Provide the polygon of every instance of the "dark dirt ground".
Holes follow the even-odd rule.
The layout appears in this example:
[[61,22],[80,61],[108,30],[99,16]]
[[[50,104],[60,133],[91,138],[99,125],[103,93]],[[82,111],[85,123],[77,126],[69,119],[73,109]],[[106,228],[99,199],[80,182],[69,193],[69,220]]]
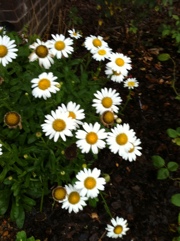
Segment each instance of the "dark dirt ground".
[[[179,82],[179,60],[177,49],[169,38],[165,39],[158,37],[157,32],[157,28],[165,15],[158,13],[150,13],[149,17],[140,22],[138,32],[136,35],[129,34],[127,30],[118,14],[113,17],[104,19],[104,23],[101,27],[97,27],[97,23],[100,13],[96,8],[92,1],[87,1],[85,5],[82,0],[78,1],[67,1],[65,8],[59,12],[57,16],[54,20],[51,29],[51,33],[57,33],[60,28],[65,30],[69,12],[72,5],[78,8],[78,14],[83,20],[83,24],[78,24],[78,29],[83,32],[83,36],[96,35],[100,35],[107,39],[110,47],[113,48],[114,52],[119,51],[131,57],[133,65],[132,71],[129,73],[139,81],[139,87],[133,91],[132,99],[125,110],[122,120],[130,125],[136,132],[142,143],[142,156],[132,163],[123,160],[118,156],[105,149],[100,152],[98,160],[93,165],[101,169],[103,173],[108,173],[112,180],[106,185],[105,192],[105,199],[113,215],[122,217],[128,220],[129,230],[122,240],[127,241],[171,241],[173,237],[177,236],[177,217],[180,210],[170,203],[170,199],[173,194],[179,192],[179,187],[176,181],[168,179],[161,181],[156,178],[157,173],[152,164],[151,156],[156,155],[160,155],[167,161],[173,161],[180,162],[180,148],[173,143],[166,133],[167,128],[176,128],[180,126],[180,108],[179,101],[175,99],[175,94],[170,85],[173,75],[173,66],[171,61],[159,62],[157,58],[157,52],[162,53],[169,53],[176,63],[176,77]],[[110,219],[104,208],[102,201],[99,202],[96,208],[88,206],[82,211],[77,214],[70,214],[65,210],[61,210],[61,204],[56,204],[52,207],[53,202],[51,196],[47,196],[44,201],[44,213],[46,218],[42,219],[38,213],[39,205],[31,213],[27,214],[25,224],[23,229],[27,232],[27,237],[33,236],[43,241],[58,241],[62,240],[73,241],[104,241],[111,240],[106,236],[105,228]],[[16,240],[12,237],[18,230],[15,226],[5,218],[2,218],[0,230],[1,236],[0,240]],[[123,101],[126,100],[127,95],[122,85],[111,81],[106,85],[117,89],[121,94]],[[133,17],[133,9],[130,9],[126,14],[127,21]],[[6,239],[5,230],[9,233],[12,238]],[[174,174],[174,178],[179,177],[179,171]],[[59,27],[59,16],[63,18]],[[180,84],[177,82],[177,88],[180,88]]]

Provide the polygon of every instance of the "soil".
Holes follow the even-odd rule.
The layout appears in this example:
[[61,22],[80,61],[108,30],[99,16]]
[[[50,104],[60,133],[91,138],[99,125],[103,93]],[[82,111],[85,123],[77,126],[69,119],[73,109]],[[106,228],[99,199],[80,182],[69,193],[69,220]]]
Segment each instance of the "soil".
[[[139,80],[139,87],[133,91],[132,98],[124,112],[124,115],[120,116],[124,123],[129,123],[142,143],[142,155],[134,162],[125,161],[117,155],[113,154],[106,148],[99,153],[98,160],[92,165],[102,170],[102,172],[110,175],[110,182],[107,183],[104,194],[105,199],[113,216],[119,216],[128,220],[128,225],[130,229],[124,237],[123,241],[170,241],[177,235],[178,219],[179,208],[171,204],[170,200],[172,195],[179,192],[179,183],[174,179],[179,177],[180,171],[173,173],[172,179],[161,180],[157,180],[157,171],[152,164],[152,155],[159,155],[164,158],[166,162],[173,161],[180,162],[180,147],[174,144],[165,131],[169,128],[176,128],[180,126],[180,109],[179,100],[175,99],[176,95],[171,87],[173,76],[173,65],[171,61],[159,62],[156,56],[160,53],[169,53],[176,63],[175,73],[177,81],[180,77],[179,68],[179,59],[177,49],[172,40],[168,38],[161,38],[157,30],[166,13],[152,11],[145,19],[140,21],[137,34],[133,34],[128,31],[128,25],[136,13],[130,6],[125,13],[127,24],[124,24],[118,12],[113,16],[109,18],[101,17],[104,21],[103,26],[98,26],[98,20],[100,16],[100,11],[96,9],[96,4],[92,1],[87,1],[80,0],[76,1],[66,1],[65,9],[59,11],[50,29],[51,33],[56,33],[60,30],[59,21],[59,17],[62,16],[61,24],[61,30],[66,30],[69,26],[64,23],[68,22],[69,12],[74,5],[78,10],[78,14],[83,20],[83,24],[77,23],[75,27],[83,32],[83,36],[96,35],[100,35],[105,38],[114,52],[120,52],[131,57],[133,65],[131,75]],[[105,228],[110,218],[104,207],[103,201],[100,196],[97,207],[86,206],[83,210],[77,214],[70,214],[65,210],[61,209],[61,204],[56,203],[53,205],[52,196],[45,197],[44,204],[43,213],[38,212],[39,206],[35,207],[31,213],[27,213],[25,223],[23,228],[27,233],[28,237],[32,236],[43,241],[58,241],[62,240],[71,241],[106,241],[111,239],[106,236]],[[1,219],[1,226],[0,230],[1,236],[0,240],[15,240],[13,237],[18,230],[14,224],[10,222],[6,216]],[[123,101],[126,101],[127,93],[122,85],[109,81],[106,86],[114,88],[121,94]],[[180,84],[176,81],[176,86],[180,91]],[[6,239],[5,230],[10,236]],[[179,9],[178,2],[176,9]]]

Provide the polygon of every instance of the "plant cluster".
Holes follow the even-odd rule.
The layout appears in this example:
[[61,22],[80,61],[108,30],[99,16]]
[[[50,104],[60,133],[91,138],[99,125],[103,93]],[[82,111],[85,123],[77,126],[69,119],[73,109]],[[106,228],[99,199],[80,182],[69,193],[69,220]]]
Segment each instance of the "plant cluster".
[[[152,155],[152,159],[154,167],[157,169],[157,179],[162,180],[164,180],[168,178],[176,181],[180,184],[180,179],[179,177],[175,177],[174,178],[173,173],[177,173],[177,172],[179,168],[179,163],[178,163],[174,161],[170,161],[166,163],[166,161],[162,157],[158,155],[154,155],[153,157]],[[178,146],[180,146],[180,127],[179,127],[175,129],[169,128],[168,130],[167,128],[167,133],[170,138],[172,138],[172,142]],[[172,204],[178,207],[180,207],[180,193],[176,193],[171,196],[171,200],[170,200]],[[178,237],[174,237],[172,241],[179,241],[180,239],[180,214],[179,212],[178,219],[178,224],[176,229],[179,235]]]
[[[0,115],[1,128],[0,139],[0,216],[10,210],[10,218],[21,228],[24,222],[26,211],[31,211],[32,207],[36,205],[36,199],[41,198],[40,212],[42,211],[44,195],[50,194],[52,186],[58,186],[53,192],[53,199],[62,203],[62,208],[68,209],[69,212],[82,210],[88,200],[98,201],[97,197],[104,189],[105,179],[100,177],[101,171],[96,168],[91,170],[92,163],[98,159],[98,152],[104,148],[108,148],[112,153],[120,155],[123,159],[131,162],[141,155],[141,142],[137,137],[135,131],[131,129],[128,123],[123,123],[119,116],[129,100],[132,90],[138,86],[138,81],[128,75],[132,67],[130,58],[121,53],[114,53],[101,36],[90,35],[84,39],[83,46],[78,46],[78,39],[82,37],[80,33],[73,29],[68,31],[70,37],[60,34],[52,34],[52,39],[45,41],[36,36],[19,35],[13,32],[1,31],[0,40],[0,72],[1,84],[0,88],[1,94],[0,106],[1,110]],[[107,227],[109,237],[120,237],[127,232],[127,221],[122,218],[117,217],[113,219],[111,214],[112,224]],[[129,90],[129,96],[124,105],[120,95],[115,89],[104,87],[108,80],[123,84],[125,88]],[[73,57],[73,53],[78,53],[78,51],[84,53],[79,57]]]

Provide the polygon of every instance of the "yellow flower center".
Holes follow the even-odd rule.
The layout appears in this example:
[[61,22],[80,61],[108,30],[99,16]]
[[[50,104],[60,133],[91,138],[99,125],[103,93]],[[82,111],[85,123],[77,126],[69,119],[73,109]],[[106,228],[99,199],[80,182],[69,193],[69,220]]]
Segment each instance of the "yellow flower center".
[[48,54],[48,48],[47,47],[43,45],[40,45],[36,48],[35,53],[41,58],[45,58]]
[[80,196],[78,192],[74,191],[75,192],[71,192],[69,195],[68,199],[69,203],[73,204],[77,204],[80,200]]
[[8,50],[6,46],[2,45],[0,45],[0,57],[2,58],[6,56],[8,52]]
[[114,229],[114,233],[117,234],[121,234],[123,230],[122,226],[121,225],[117,225]]
[[45,90],[49,88],[51,86],[51,82],[47,79],[41,79],[38,84],[38,86],[41,90]]
[[113,112],[109,111],[105,111],[107,112],[104,112],[103,117],[104,122],[108,124],[112,123],[114,120],[114,116]]
[[134,87],[135,83],[134,81],[129,81],[128,84],[129,87]]
[[72,35],[77,36],[77,33],[75,32],[72,33],[74,34]]
[[56,119],[55,121],[54,119],[53,125],[52,125],[54,130],[57,131],[61,132],[62,131],[66,128],[66,124],[64,120],[60,119]]
[[90,132],[86,135],[86,139],[87,143],[92,145],[96,143],[98,139],[98,137],[96,133],[94,132]]
[[102,55],[106,55],[106,50],[102,49],[101,48],[98,52],[98,54],[104,56]]
[[65,188],[61,187],[57,187],[55,190],[54,188],[53,197],[58,200],[63,200],[64,199],[66,195],[66,191]]
[[112,98],[108,97],[104,97],[102,100],[102,105],[106,108],[110,108],[111,107],[113,103]]
[[128,142],[128,138],[126,134],[124,133],[122,133],[118,135],[117,134],[116,141],[119,145],[124,145]]
[[57,41],[55,44],[55,49],[59,51],[63,50],[65,47],[65,43],[62,41]]
[[10,112],[6,114],[5,117],[5,123],[10,126],[15,126],[19,124],[20,120],[20,115],[18,113],[14,112]]
[[69,112],[69,117],[73,118],[71,119],[76,119],[76,116],[74,112],[70,111]]
[[121,76],[121,72],[113,71],[113,75],[119,76],[120,74]]
[[92,41],[94,42],[92,42],[95,47],[100,47],[102,44],[101,40],[100,40],[97,38]]
[[117,58],[115,62],[119,67],[122,67],[124,64],[125,63],[123,59],[119,58]]
[[95,178],[91,177],[87,177],[84,181],[84,184],[85,188],[90,189],[92,189],[96,186],[96,182]]
[[134,152],[135,146],[131,143],[132,144],[132,148],[129,148],[131,149],[127,152],[131,153]]

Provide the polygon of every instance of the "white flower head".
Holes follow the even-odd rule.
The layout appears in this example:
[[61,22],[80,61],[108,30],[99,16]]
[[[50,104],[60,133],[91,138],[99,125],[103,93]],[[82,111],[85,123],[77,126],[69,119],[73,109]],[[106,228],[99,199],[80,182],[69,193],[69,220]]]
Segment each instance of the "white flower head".
[[28,47],[34,51],[30,54],[29,59],[30,62],[34,62],[34,61],[38,60],[40,66],[46,68],[44,69],[49,69],[50,67],[54,62],[53,57],[54,57],[50,50],[49,40],[45,42],[38,39],[33,44]]
[[79,190],[75,188],[75,187],[70,184],[69,185],[65,185],[66,192],[66,196],[64,200],[63,198],[62,204],[62,208],[65,209],[67,209],[70,214],[72,211],[76,213],[83,209],[83,207],[87,205],[85,201],[87,200],[87,197],[81,196]]
[[128,78],[128,79],[124,81],[124,87],[127,87],[129,89],[134,89],[134,88],[139,86],[139,82],[135,79],[137,78]]
[[58,78],[55,75],[54,77],[52,72],[46,73],[44,72],[37,77],[39,78],[35,78],[31,80],[33,90],[32,91],[32,95],[36,98],[41,98],[43,97],[46,101],[46,99],[51,97],[51,93],[55,93],[61,89],[56,86],[59,83],[54,81]]
[[120,83],[123,82],[124,78],[127,76],[128,72],[129,71],[124,71],[124,74],[123,74],[120,72],[115,71],[112,69],[108,67],[106,67],[105,72],[105,73],[107,76],[109,78],[114,82]]
[[75,31],[75,29],[71,29],[73,30],[68,30],[68,32],[71,38],[79,39],[79,38],[83,36],[78,32],[80,31]]
[[97,99],[93,99],[93,103],[92,106],[96,108],[96,113],[100,113],[101,114],[108,110],[112,111],[116,113],[118,112],[119,108],[117,105],[120,105],[122,101],[122,100],[119,94],[116,90],[111,88],[105,88],[107,87],[103,88],[102,87],[101,91],[97,91],[94,95],[96,98]]
[[122,158],[125,160],[127,160],[131,162],[136,160],[137,156],[141,156],[143,154],[139,151],[143,148],[140,145],[141,143],[140,139],[136,138],[135,137],[135,141],[134,139],[132,143],[131,141],[131,145],[132,145],[130,149],[129,147],[128,151],[126,148],[125,152],[122,153]]
[[3,154],[2,149],[2,144],[0,144],[0,155],[2,155]]
[[62,103],[61,106],[58,107],[58,110],[62,112],[67,112],[69,113],[69,117],[70,117],[75,120],[75,122],[76,128],[83,124],[84,123],[80,120],[83,120],[85,118],[84,109],[80,109],[80,105],[75,103],[75,102],[70,101],[70,102],[66,103],[68,104],[66,105]]
[[99,47],[108,47],[107,41],[106,43],[103,39],[103,37],[99,36],[95,36],[91,35],[87,37],[86,36],[84,44],[85,48],[91,52],[91,53]]
[[11,61],[17,57],[17,56],[16,52],[18,51],[16,44],[14,44],[15,42],[15,40],[11,40],[8,36],[4,35],[5,36],[0,36],[0,63],[5,67],[9,62],[13,62]]
[[112,53],[109,58],[109,62],[105,65],[115,71],[120,72],[122,75],[126,75],[128,70],[130,70],[132,68],[130,62],[131,64],[131,60],[130,58],[126,56],[121,53]]
[[96,154],[98,153],[99,149],[103,149],[107,143],[103,140],[107,138],[107,134],[103,128],[101,130],[101,127],[99,123],[97,121],[94,125],[90,123],[91,124],[85,123],[83,125],[83,129],[85,130],[77,130],[76,134],[75,134],[77,139],[79,139],[76,142],[77,146],[80,148],[82,153],[88,153],[91,149],[93,153]]
[[70,117],[68,112],[61,112],[58,110],[54,110],[56,111],[51,111],[51,115],[49,115],[49,114],[45,116],[45,123],[41,125],[42,129],[46,136],[49,136],[49,140],[50,139],[54,138],[54,142],[57,142],[60,137],[61,137],[63,141],[66,141],[66,136],[72,136],[72,130],[75,129],[75,121]]
[[106,46],[101,46],[103,47],[98,47],[90,52],[93,54],[92,57],[93,58],[97,61],[105,61],[103,60],[108,59],[111,53],[112,49]]
[[94,198],[98,196],[99,192],[104,190],[106,182],[104,178],[102,177],[100,177],[101,171],[100,169],[94,168],[93,170],[85,168],[84,169],[78,172],[76,176],[76,178],[79,180],[75,182],[75,186],[79,191],[80,189],[80,193],[82,196],[86,196],[89,198]]
[[73,44],[73,40],[72,39],[68,37],[69,38],[64,38],[66,37],[62,34],[55,34],[57,35],[52,34],[52,38],[54,39],[50,40],[50,44],[51,52],[54,53],[52,54],[58,58],[56,59],[61,59],[63,57],[67,58],[74,50],[74,49],[71,45]]
[[112,218],[111,221],[111,225],[108,224],[106,228],[107,232],[107,236],[111,238],[122,238],[125,234],[126,236],[126,232],[130,229],[126,226],[128,226],[127,220],[126,220],[122,218],[116,217],[117,218]]
[[116,154],[117,153],[122,157],[126,151],[131,149],[129,148],[132,148],[132,144],[135,140],[135,134],[134,130],[130,129],[130,128],[129,124],[123,123],[125,124],[117,124],[113,129],[112,127],[111,132],[108,133],[107,140],[106,140],[109,147],[111,151],[112,152]]

